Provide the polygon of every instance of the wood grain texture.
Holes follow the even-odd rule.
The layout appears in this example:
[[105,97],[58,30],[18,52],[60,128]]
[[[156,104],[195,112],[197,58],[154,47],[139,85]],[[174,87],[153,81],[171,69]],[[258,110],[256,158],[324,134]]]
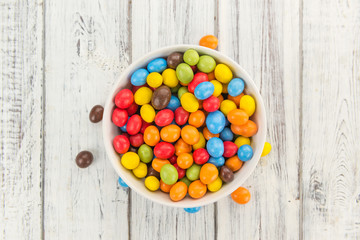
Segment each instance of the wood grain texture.
[[[215,1],[209,1],[205,0],[197,1],[169,1],[165,0],[159,1],[144,1],[136,0],[132,2],[132,56],[134,61],[144,54],[157,48],[177,44],[181,44],[186,43],[197,44],[201,37],[208,34],[214,34],[215,24]],[[215,225],[214,204],[202,208],[201,211],[195,214],[188,214],[182,209],[171,208],[159,205],[145,199],[133,191],[131,193],[131,239],[215,239]]]
[[1,189],[0,202],[0,239],[40,239],[42,235],[42,151],[43,143],[42,132],[43,112],[42,101],[43,91],[42,87],[43,83],[43,5],[42,1],[1,1],[0,6],[0,70],[1,80],[0,103],[1,107],[0,124],[1,128],[0,147],[0,185]]
[[[97,104],[103,104],[119,72],[128,65],[129,60],[128,43],[128,1],[105,1],[87,0],[69,1],[46,1],[46,63],[45,146],[45,177],[44,234],[46,239],[128,239],[128,191],[119,187],[117,183],[118,177],[107,158],[103,144],[101,124],[94,124],[89,121],[88,115],[92,107]],[[85,149],[91,151],[94,155],[94,162],[88,169],[79,169],[74,161],[78,152]]]
[[333,0],[331,5],[324,1],[311,1],[305,0],[303,7],[303,98],[302,119],[303,123],[302,150],[302,167],[303,171],[302,188],[303,210],[303,239],[360,239],[360,165],[358,160],[360,153],[360,120],[359,116],[360,102],[359,98],[360,92],[360,2],[355,0],[346,2]]
[[268,135],[267,139],[273,146],[271,154],[261,159],[255,171],[243,186],[248,188],[252,195],[252,199],[248,204],[241,206],[233,202],[230,197],[219,201],[217,209],[218,220],[218,239],[299,239],[299,233],[300,213],[298,176],[299,148],[299,98],[300,94],[299,67],[299,1],[234,1],[219,1],[219,50],[233,58],[248,71],[259,88],[267,110]]

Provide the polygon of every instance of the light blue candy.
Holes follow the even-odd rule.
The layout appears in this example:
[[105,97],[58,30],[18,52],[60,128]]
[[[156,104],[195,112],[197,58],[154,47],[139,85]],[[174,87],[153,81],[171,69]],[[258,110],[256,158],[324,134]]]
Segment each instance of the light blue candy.
[[206,145],[206,148],[210,156],[217,158],[222,156],[224,152],[224,146],[223,142],[220,138],[214,137],[210,139],[209,139]]
[[180,100],[175,96],[171,96],[170,102],[169,103],[167,107],[166,108],[171,110],[174,111],[179,107],[180,107],[181,103],[180,105]]
[[163,58],[157,58],[153,60],[147,65],[147,69],[150,73],[153,72],[158,72],[158,73],[162,72],[166,69],[167,65],[167,63],[165,59]]
[[119,176],[118,180],[118,184],[119,183],[121,187],[128,188],[129,187]]
[[199,211],[200,211],[201,207],[196,207],[192,208],[184,208],[185,211],[189,213],[195,213]]
[[221,132],[224,129],[226,120],[224,114],[220,111],[219,110],[209,113],[206,119],[206,124],[209,131],[213,134],[217,134]]
[[221,157],[216,158],[212,157],[211,156],[207,163],[209,163],[213,164],[217,167],[219,167],[223,166],[225,162],[225,158],[221,156]]
[[208,98],[213,94],[215,89],[214,85],[210,82],[203,82],[199,84],[198,84],[195,89],[194,92],[195,97],[200,100],[204,100]]
[[238,149],[238,153],[237,153],[240,160],[243,161],[247,161],[251,159],[253,155],[253,150],[251,146],[247,144],[246,144],[244,145],[243,145]]
[[235,97],[239,95],[243,92],[245,85],[244,81],[240,78],[235,78],[231,80],[228,85],[228,94],[231,96]]
[[146,83],[146,79],[149,73],[146,69],[140,68],[133,73],[131,77],[131,84],[135,86],[141,86],[145,84]]
[[233,133],[230,129],[231,128],[225,127],[223,130],[222,132],[221,130],[220,137],[223,141],[232,141],[233,139],[234,134]]

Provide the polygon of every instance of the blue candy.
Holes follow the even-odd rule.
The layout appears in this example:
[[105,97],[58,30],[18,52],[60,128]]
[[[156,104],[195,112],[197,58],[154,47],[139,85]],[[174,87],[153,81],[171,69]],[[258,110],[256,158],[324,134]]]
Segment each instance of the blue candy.
[[251,159],[253,155],[253,150],[251,146],[247,144],[246,144],[244,145],[243,145],[238,149],[238,153],[237,153],[240,160],[243,161],[247,161]]
[[230,125],[230,123],[226,117],[225,119],[225,125],[226,127]]
[[233,139],[234,134],[233,133],[230,129],[231,128],[225,127],[221,133],[220,134],[220,138],[224,141],[232,141]]
[[224,151],[224,146],[223,142],[220,138],[214,137],[210,139],[209,139],[206,145],[206,148],[210,156],[217,158],[221,157],[223,155]]
[[228,85],[228,94],[231,96],[235,97],[239,95],[243,92],[245,85],[244,81],[240,78],[235,78],[231,80]]
[[203,82],[199,84],[198,84],[195,89],[194,92],[195,97],[200,100],[204,100],[208,98],[213,94],[215,89],[214,85],[210,82]]
[[223,113],[220,111],[219,110],[209,113],[206,119],[206,124],[209,131],[213,134],[217,134],[221,132],[224,129],[225,125],[225,117]]
[[131,77],[131,84],[135,86],[141,86],[145,84],[146,83],[146,79],[149,73],[146,69],[140,68],[133,73]]
[[216,158],[212,157],[211,156],[207,163],[209,163],[213,164],[217,167],[219,167],[223,166],[225,162],[225,158],[221,156],[221,157]]
[[195,213],[199,211],[200,211],[201,207],[196,207],[192,208],[184,208],[185,211],[189,213]]
[[119,183],[121,187],[128,188],[129,187],[119,176],[118,183]]
[[150,72],[162,72],[166,69],[167,65],[167,63],[165,59],[163,58],[157,58],[153,60],[147,65],[147,70]]
[[181,103],[180,105],[180,100],[175,96],[171,96],[170,102],[169,103],[166,108],[171,110],[174,111],[179,107],[180,107]]
[[[126,131],[127,133],[127,123],[128,121],[127,121],[125,125],[121,127],[119,127],[121,131],[125,133]],[[128,117],[128,120],[131,118],[129,117]]]

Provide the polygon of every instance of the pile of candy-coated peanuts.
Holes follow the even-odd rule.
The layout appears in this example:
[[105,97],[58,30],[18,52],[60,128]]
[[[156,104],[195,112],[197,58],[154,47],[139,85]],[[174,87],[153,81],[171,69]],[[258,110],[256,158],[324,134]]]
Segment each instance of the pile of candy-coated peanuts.
[[137,69],[131,76],[132,89],[121,89],[114,99],[116,107],[113,112],[112,117],[113,123],[120,128],[122,133],[114,138],[113,143],[115,151],[121,155],[121,163],[123,167],[133,172],[134,176],[140,179],[145,178],[144,184],[148,190],[155,191],[159,189],[163,192],[168,193],[171,201],[179,201],[185,198],[187,194],[192,198],[197,199],[203,197],[207,191],[214,192],[218,191],[224,183],[231,182],[234,178],[234,173],[242,167],[243,163],[252,159],[253,151],[250,138],[257,133],[257,124],[250,119],[256,109],[255,101],[253,97],[244,93],[245,83],[241,78],[233,76],[231,69],[225,64],[217,63],[214,58],[208,55],[200,55],[195,49],[189,49],[183,53],[179,52],[172,53],[166,58],[156,58],[149,62],[146,68]]

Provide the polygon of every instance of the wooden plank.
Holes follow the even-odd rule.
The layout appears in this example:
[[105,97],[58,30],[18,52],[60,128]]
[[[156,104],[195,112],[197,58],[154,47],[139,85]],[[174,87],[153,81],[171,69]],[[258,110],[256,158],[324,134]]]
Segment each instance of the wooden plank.
[[[155,1],[145,0],[147,1],[134,0],[132,3],[132,56],[134,60],[148,52],[164,46],[186,43],[193,44],[197,44],[201,37],[208,34],[214,34],[215,26],[215,1],[209,1],[205,0],[197,1]],[[132,191],[131,196],[131,239],[215,239],[214,203],[203,208],[197,214],[188,214],[182,209],[166,207],[152,202]]]
[[1,108],[0,123],[1,128],[0,149],[0,239],[41,239],[42,233],[42,154],[43,143],[42,132],[43,110],[42,96],[43,76],[43,60],[42,56],[43,36],[43,2],[39,1],[1,1],[0,6],[0,72],[1,78],[0,89],[0,104]]
[[360,120],[359,116],[360,100],[360,2],[356,0],[327,2],[305,0],[303,6],[303,100],[302,117],[303,121],[302,136],[302,159],[303,179],[302,186],[304,239],[360,239],[360,234],[360,166],[358,158],[360,151],[359,143],[360,135]]
[[[121,189],[117,183],[118,177],[107,159],[103,145],[101,123],[93,124],[88,119],[89,112],[94,105],[103,104],[119,72],[128,65],[129,60],[128,43],[128,2],[115,0],[107,1],[84,0],[74,1],[46,1],[46,73],[45,160],[45,181],[44,230],[46,239],[128,239],[128,190]],[[81,169],[76,166],[74,160],[78,152],[85,149],[90,150],[94,155],[94,162],[88,169]]]
[[227,1],[219,1],[219,50],[238,61],[250,74],[259,88],[267,110],[268,135],[267,139],[273,146],[272,152],[267,156],[261,159],[259,165],[251,176],[243,185],[249,189],[252,195],[252,199],[247,205],[238,205],[232,201],[230,197],[218,202],[217,210],[218,220],[218,226],[217,239],[299,239],[299,187],[298,183],[299,143],[299,98],[300,94],[299,75],[299,1],[284,0],[280,1],[245,1],[229,0]]

